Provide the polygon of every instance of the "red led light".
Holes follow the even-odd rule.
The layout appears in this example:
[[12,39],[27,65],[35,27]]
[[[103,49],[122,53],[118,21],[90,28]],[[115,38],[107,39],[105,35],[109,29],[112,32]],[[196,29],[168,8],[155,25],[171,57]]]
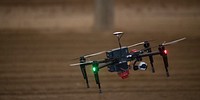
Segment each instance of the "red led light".
[[169,52],[166,50],[164,50],[164,54],[167,54]]
[[128,78],[129,72],[129,70],[127,70],[127,71],[119,73],[117,74],[123,79],[124,79]]

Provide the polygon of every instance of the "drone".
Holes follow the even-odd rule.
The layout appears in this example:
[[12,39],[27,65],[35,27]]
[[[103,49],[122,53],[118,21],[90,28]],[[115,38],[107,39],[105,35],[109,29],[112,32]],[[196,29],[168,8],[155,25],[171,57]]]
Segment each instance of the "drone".
[[[97,84],[99,89],[99,93],[102,93],[100,81],[99,76],[99,71],[103,68],[107,67],[108,71],[111,72],[117,72],[118,75],[123,79],[124,79],[128,78],[130,69],[131,70],[140,70],[145,71],[147,68],[147,63],[146,63],[141,60],[145,57],[147,57],[149,58],[152,71],[152,73],[155,73],[154,64],[153,65],[154,61],[153,56],[158,55],[159,55],[163,58],[164,66],[166,73],[167,77],[171,76],[169,75],[168,66],[169,68],[168,60],[167,51],[164,47],[178,42],[186,39],[185,37],[169,42],[165,42],[155,47],[159,47],[157,51],[152,51],[152,47],[150,45],[149,41],[140,42],[129,46],[124,46],[122,47],[120,40],[124,33],[122,32],[115,32],[112,34],[116,36],[118,40],[119,48],[117,48],[107,51],[103,51],[87,55],[82,56],[79,58],[80,62],[81,63],[70,64],[70,66],[80,66],[81,71],[84,79],[87,85],[87,88],[89,88],[88,76],[87,75],[86,68],[88,65],[92,65],[92,69],[96,83]],[[90,61],[86,61],[86,57],[87,58],[99,55],[104,53],[106,54],[106,58],[101,60]],[[135,47],[141,45],[145,46],[144,47],[144,49],[138,50],[134,49],[129,51],[129,48]]]

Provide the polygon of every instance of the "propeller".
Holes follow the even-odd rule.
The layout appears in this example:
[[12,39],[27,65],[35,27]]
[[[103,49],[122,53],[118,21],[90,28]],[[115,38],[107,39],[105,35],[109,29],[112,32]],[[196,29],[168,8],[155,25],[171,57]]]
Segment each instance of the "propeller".
[[183,38],[182,38],[169,42],[165,42],[160,45],[166,46],[169,45],[182,41],[186,39],[185,37]]
[[115,59],[101,59],[103,60],[94,61],[90,61],[82,62],[78,63],[70,64],[70,66],[74,66],[85,65],[91,65],[95,62],[102,63],[106,63],[111,62],[117,60]]
[[[168,46],[175,43],[185,40],[187,38],[183,37],[185,38],[181,38],[173,41],[167,42],[165,41],[160,45],[164,46]],[[140,50],[142,52],[146,51],[150,48],[157,48],[159,46],[150,46],[152,47],[148,47]]]
[[70,66],[74,66],[85,65],[89,65],[93,63],[93,61],[88,61],[86,62],[80,63],[70,64]]
[[[100,51],[100,52],[89,54],[83,56],[81,57],[88,58],[95,56],[100,55],[107,52],[108,51]],[[128,48],[131,48],[137,46],[145,44],[143,43],[145,42],[141,42],[131,45],[129,45]],[[73,66],[82,65],[79,63],[75,64],[71,64],[70,66]],[[71,60],[76,60],[80,58],[78,57]]]
[[84,58],[87,58],[99,55],[107,52],[105,51],[100,51],[102,52],[92,53],[94,54],[85,55]]
[[[128,48],[130,48],[141,45],[144,45],[146,41],[144,41],[145,42],[141,42],[128,46]],[[148,41],[152,41],[151,42],[153,41],[154,42],[157,40],[151,39],[150,40],[146,40]]]
[[145,44],[143,43],[145,42],[141,42],[128,46],[128,48],[131,48],[137,46]]

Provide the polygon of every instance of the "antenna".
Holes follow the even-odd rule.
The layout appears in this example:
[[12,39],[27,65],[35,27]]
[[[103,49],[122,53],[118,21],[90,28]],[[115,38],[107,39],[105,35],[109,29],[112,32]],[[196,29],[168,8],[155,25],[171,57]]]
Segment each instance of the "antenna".
[[113,35],[117,36],[120,49],[121,49],[121,44],[120,40],[124,33],[122,32],[114,32]]

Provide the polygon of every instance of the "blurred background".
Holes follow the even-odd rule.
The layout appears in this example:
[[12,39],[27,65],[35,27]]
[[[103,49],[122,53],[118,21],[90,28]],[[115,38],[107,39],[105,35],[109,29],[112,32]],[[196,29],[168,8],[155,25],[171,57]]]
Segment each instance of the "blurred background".
[[[22,0],[1,0],[0,3],[0,87],[0,100],[56,100],[72,99],[76,100],[80,99],[113,100],[132,99],[147,100],[145,99],[153,100],[157,99],[168,100],[198,100],[200,96],[200,55],[199,51],[200,47],[200,0],[109,0]],[[70,67],[69,64],[79,62],[78,60],[71,60],[85,54],[93,53],[118,47],[117,38],[111,34],[116,31],[122,31],[125,33],[122,39],[122,45],[128,45],[147,40],[152,40],[152,46],[155,46],[165,41],[169,41],[180,38],[186,37],[186,40],[176,44],[167,47],[169,52],[168,56],[170,65],[170,71],[171,77],[167,78],[165,74],[164,66],[160,56],[155,56],[155,67],[156,73],[152,74],[150,68],[146,71],[131,71],[129,78],[124,80],[120,79],[116,73],[109,73],[106,68],[100,71],[100,77],[103,93],[99,94],[90,66],[87,69],[91,88],[87,89],[84,79],[82,77],[79,67]],[[89,60],[105,58],[105,54],[99,56],[87,59]],[[140,46],[135,49],[141,49],[144,47]],[[143,60],[149,64],[148,59]],[[157,48],[152,49],[157,51]]]

